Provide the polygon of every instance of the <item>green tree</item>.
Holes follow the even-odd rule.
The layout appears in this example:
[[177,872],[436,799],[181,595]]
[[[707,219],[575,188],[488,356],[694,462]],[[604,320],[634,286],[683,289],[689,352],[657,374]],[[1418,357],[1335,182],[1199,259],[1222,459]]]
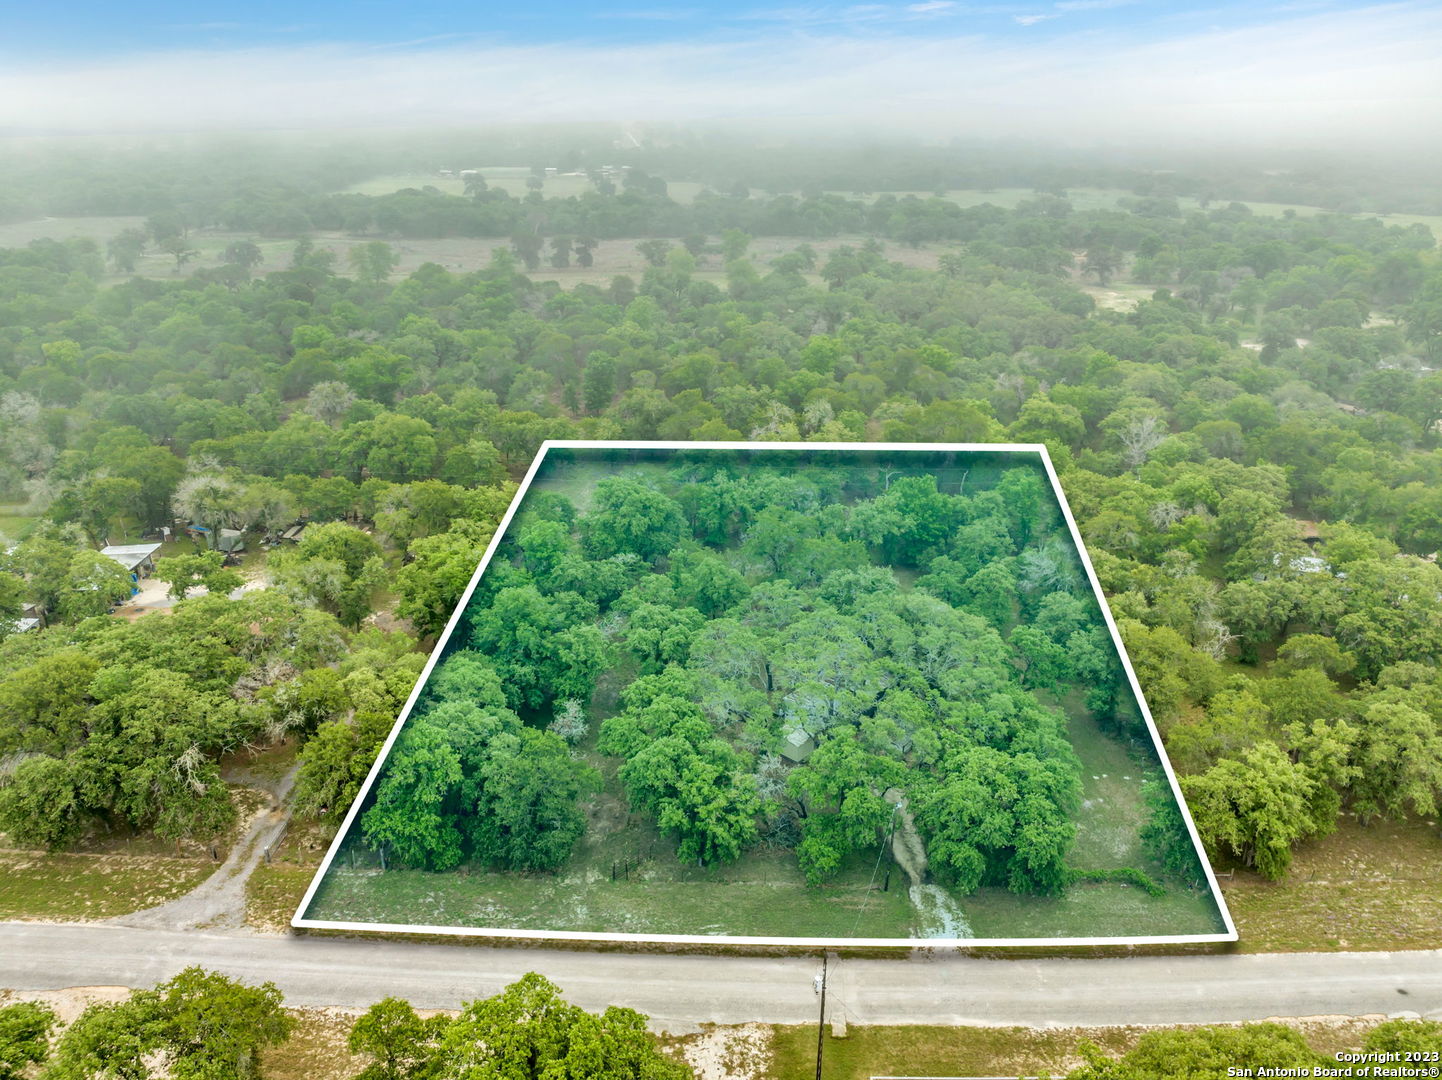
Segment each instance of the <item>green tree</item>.
[[127,477],[92,474],[79,481],[61,495],[51,511],[58,520],[72,520],[78,523],[92,542],[101,545],[108,543],[112,530],[123,534],[125,519],[137,517],[141,509],[143,489],[140,481]]
[[1205,877],[1179,804],[1169,785],[1158,779],[1143,784],[1143,801],[1147,811],[1147,819],[1140,831],[1140,838],[1149,855],[1168,871],[1198,887],[1205,886]]
[[585,1077],[589,1080],[688,1080],[692,1074],[686,1066],[664,1054],[646,1029],[646,1017],[632,1010],[611,1006],[598,1018],[562,1000],[558,988],[540,975],[529,973],[494,997],[468,1003],[442,1034],[437,1080],[548,1080],[553,1077]]
[[59,1080],[87,1080],[92,1077],[113,1077],[134,1080],[163,1076],[178,1080],[209,1080],[224,1076],[242,1080],[261,1076],[260,1057],[263,1049],[285,1042],[296,1022],[282,1009],[282,995],[272,982],[255,987],[191,966],[153,989],[138,991],[121,1003],[91,1006],[62,1034],[47,1074]]
[[1109,247],[1092,247],[1087,249],[1083,266],[1083,272],[1095,276],[1100,286],[1104,288],[1108,286],[1112,278],[1123,266],[1123,258],[1119,252]]
[[26,758],[15,767],[7,784],[0,788],[0,826],[14,844],[57,851],[71,847],[79,838],[90,818],[85,796],[89,778],[84,775],[84,762],[38,756]]
[[1359,740],[1353,757],[1358,772],[1352,783],[1352,792],[1357,810],[1364,823],[1379,814],[1401,820],[1408,811],[1426,817],[1434,814],[1442,797],[1442,734],[1435,719],[1421,710],[1403,703],[1380,701],[1366,708],[1359,729]]
[[1442,1022],[1419,1019],[1415,1020],[1397,1019],[1383,1022],[1368,1032],[1363,1045],[1364,1050],[1372,1052],[1403,1054],[1410,1053],[1435,1054],[1442,1050]]
[[743,758],[713,733],[705,721],[689,716],[676,722],[669,732],[630,757],[619,771],[633,808],[653,814],[660,830],[677,837],[677,859],[702,865],[733,861],[757,838],[756,817],[761,808],[752,777],[743,773]]
[[635,244],[636,251],[642,255],[650,266],[658,268],[665,266],[666,256],[672,246],[669,241],[662,239],[647,239]]
[[596,486],[592,510],[581,522],[581,536],[588,555],[595,559],[604,559],[620,553],[631,553],[651,563],[677,546],[686,529],[684,515],[675,500],[643,482],[624,476],[603,478]]
[[472,643],[492,658],[514,706],[542,709],[552,701],[569,698],[589,700],[596,679],[610,661],[614,650],[595,626],[582,624],[569,609],[579,600],[581,606],[589,603],[573,593],[552,597],[544,596],[532,585],[500,589],[489,606],[469,617]]
[[234,241],[226,247],[222,253],[221,259],[225,264],[235,266],[249,274],[264,261],[264,256],[261,250],[253,241]]
[[1202,774],[1180,778],[1201,839],[1213,850],[1226,849],[1270,880],[1281,880],[1290,865],[1293,845],[1313,831],[1310,804],[1315,783],[1303,765],[1294,764],[1274,742],[1264,741],[1244,751],[1240,757],[1224,759]]
[[449,1018],[440,1015],[422,1020],[408,1001],[389,996],[369,1008],[353,1025],[346,1042],[351,1054],[370,1056],[373,1060],[355,1080],[413,1080],[430,1074],[439,1064],[439,1042],[450,1022]]
[[224,477],[210,473],[197,473],[186,477],[176,487],[173,498],[173,508],[176,515],[206,529],[206,541],[213,549],[218,541],[220,528],[231,520],[241,496],[241,488]]
[[90,700],[86,691],[102,665],[79,650],[63,648],[36,658],[33,663],[18,667],[0,680],[0,754],[20,749],[60,755],[82,743],[86,733]]
[[371,241],[366,243],[352,247],[348,253],[347,258],[360,280],[368,285],[378,285],[388,280],[392,272],[399,264],[400,258],[388,244],[382,241]]
[[1095,1044],[1083,1044],[1082,1051],[1086,1064],[1068,1074],[1068,1080],[1227,1080],[1239,1068],[1254,1070],[1307,1070],[1336,1064],[1313,1051],[1297,1031],[1279,1024],[1268,1023],[1228,1027],[1173,1028],[1145,1032],[1134,1048],[1118,1058],[1108,1058]]
[[0,1008],[0,1080],[21,1080],[29,1067],[43,1062],[49,1056],[49,1036],[56,1023],[56,1015],[48,1005],[36,1002],[18,1002]]
[[266,567],[276,587],[312,602],[336,616],[346,626],[356,629],[371,609],[371,597],[387,578],[380,547],[372,537],[354,527],[340,521],[309,527],[295,548],[273,553]]
[[72,555],[65,570],[54,612],[62,622],[77,622],[83,619],[105,614],[132,595],[131,575],[114,560],[95,551],[81,549]]
[[143,253],[149,238],[143,229],[129,228],[122,231],[107,242],[107,254],[117,272],[122,273],[134,273],[137,261]]
[[345,812],[354,800],[394,721],[391,714],[359,709],[352,718],[334,720],[321,724],[301,749],[292,805],[294,812],[303,817],[334,820]]
[[585,828],[586,817],[577,805],[579,798],[600,787],[600,775],[572,757],[563,740],[554,733],[527,727],[516,733],[499,736],[491,742],[489,756],[481,770],[484,808],[473,828],[473,846],[478,857],[514,870],[556,870],[567,860]]
[[456,522],[445,532],[412,540],[407,549],[410,560],[396,573],[395,584],[400,597],[396,612],[402,617],[409,619],[421,634],[436,634],[441,630],[452,613],[478,565],[493,532],[492,525],[463,519]]
[[366,840],[383,855],[404,865],[432,870],[448,870],[458,865],[463,859],[463,836],[457,821],[447,811],[447,803],[464,778],[460,754],[441,731],[432,725],[413,721],[406,725],[386,761],[385,771],[376,787],[376,803],[363,815],[362,824]]
[[0,639],[12,632],[17,624],[23,610],[26,592],[25,582],[18,575],[0,570]]
[[171,585],[167,594],[176,599],[184,599],[191,589],[202,587],[212,594],[227,595],[245,583],[240,574],[223,566],[223,553],[216,551],[207,551],[199,554],[171,556],[157,560],[154,577]]
[[185,237],[177,235],[171,235],[158,240],[156,246],[161,250],[175,259],[174,273],[178,273],[181,267],[199,255],[199,251],[191,246],[189,242]]

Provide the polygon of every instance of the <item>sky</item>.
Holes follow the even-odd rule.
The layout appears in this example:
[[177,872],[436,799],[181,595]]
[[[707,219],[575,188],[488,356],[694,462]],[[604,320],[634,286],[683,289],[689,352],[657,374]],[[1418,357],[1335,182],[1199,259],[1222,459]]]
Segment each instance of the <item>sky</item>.
[[932,134],[1114,140],[1157,138],[1323,141],[1336,138],[1435,139],[1442,128],[1442,1],[1349,5],[1315,0],[1191,3],[1120,0],[976,3],[948,0],[850,4],[717,2],[467,3],[456,0],[283,2],[264,0],[114,4],[85,0],[47,7],[0,0],[0,131],[11,133],[447,125],[542,121],[771,122]]

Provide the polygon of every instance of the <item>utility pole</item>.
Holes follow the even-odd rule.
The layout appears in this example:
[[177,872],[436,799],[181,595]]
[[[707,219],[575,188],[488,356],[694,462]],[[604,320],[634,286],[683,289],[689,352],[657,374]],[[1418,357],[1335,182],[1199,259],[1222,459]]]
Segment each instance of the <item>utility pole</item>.
[[[893,806],[889,829],[884,851],[890,851],[893,863],[895,860],[893,843],[896,825],[896,817],[902,803],[899,799]],[[883,889],[883,893],[889,891],[889,883],[892,869],[892,865],[888,862]]]
[[820,997],[820,1010],[818,1022],[816,1069],[815,1078],[821,1080],[822,1074],[822,1068],[827,974],[828,954],[823,953],[823,969],[816,981]]

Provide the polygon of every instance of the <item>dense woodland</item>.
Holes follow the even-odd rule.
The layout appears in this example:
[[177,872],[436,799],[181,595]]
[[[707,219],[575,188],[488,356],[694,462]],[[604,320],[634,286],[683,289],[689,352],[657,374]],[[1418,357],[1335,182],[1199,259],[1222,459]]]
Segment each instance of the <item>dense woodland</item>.
[[[589,514],[550,490],[530,495],[466,611],[463,627],[384,768],[374,805],[362,817],[366,839],[403,865],[448,870],[466,857],[512,869],[556,869],[585,828],[578,802],[598,777],[566,750],[585,735],[597,678],[610,669],[626,671],[618,710],[600,724],[597,749],[618,761],[629,803],[676,840],[677,858],[702,865],[731,861],[758,844],[794,850],[808,881],[820,884],[855,850],[873,848],[893,827],[898,804],[916,814],[933,874],[967,893],[987,883],[1020,892],[1059,894],[1075,874],[1066,864],[1081,796],[1080,769],[1059,710],[1043,707],[1030,691],[1080,687],[1098,717],[1144,742],[1149,738],[1128,695],[1122,670],[1040,467],[1013,467],[972,495],[942,493],[934,475],[894,476],[909,466],[901,457],[870,466],[809,468],[712,454],[644,479],[621,474],[599,480]],[[1161,862],[1190,866],[1189,840],[1173,807],[1154,828]],[[788,735],[815,752],[796,765],[783,757]],[[520,715],[555,716],[545,733],[522,724]],[[904,591],[896,571],[926,574]]]
[[[78,239],[0,252],[0,496],[42,519],[0,557],[0,635],[33,603],[49,625],[0,640],[0,825],[14,843],[62,849],[95,830],[131,828],[176,837],[215,836],[232,816],[215,768],[221,754],[293,735],[305,742],[297,809],[336,821],[420,667],[420,647],[441,629],[539,443],[546,437],[1041,442],[1048,444],[1207,844],[1271,877],[1285,875],[1293,848],[1353,812],[1362,820],[1434,813],[1442,790],[1442,570],[1428,557],[1442,545],[1442,268],[1429,230],[1340,215],[1261,217],[1239,203],[1183,212],[1165,195],[1139,195],[1112,210],[1080,210],[1052,189],[1011,210],[924,198],[717,195],[680,208],[636,172],[631,188],[578,200],[517,238],[506,223],[489,267],[463,274],[430,265],[394,281],[383,239],[345,277],[324,244],[302,236],[288,270],[252,278],[243,252],[223,270],[101,286],[123,252]],[[303,543],[269,558],[270,588],[227,601],[223,587],[131,624],[105,614],[129,587],[95,548],[181,520],[270,532],[303,517],[314,524]],[[608,229],[655,241],[645,274],[565,289],[522,271],[538,240]],[[541,555],[520,551],[526,583],[507,599],[573,622],[578,649],[603,599],[547,583]],[[526,711],[547,707],[503,681],[495,740],[533,744],[564,773],[566,758]],[[945,535],[915,564],[949,606],[967,585]],[[1087,287],[1121,279],[1155,290],[1128,311],[1098,307]],[[149,245],[217,220],[156,203]],[[664,636],[647,646],[644,601],[620,610],[619,647],[665,652]],[[397,194],[389,200],[484,216],[511,201]],[[854,237],[822,258],[806,243],[808,206]],[[748,257],[751,230],[795,230],[796,249],[768,263]],[[202,557],[162,568],[182,594],[223,569]],[[935,272],[894,262],[897,242],[943,246]],[[1027,678],[1031,664],[1013,635],[997,659]],[[378,604],[409,623],[412,634],[372,626]],[[556,558],[597,558],[584,530]],[[749,539],[695,535],[702,548]],[[568,590],[596,608],[556,606]],[[201,192],[192,158],[177,174]],[[506,848],[501,833],[462,841]]]

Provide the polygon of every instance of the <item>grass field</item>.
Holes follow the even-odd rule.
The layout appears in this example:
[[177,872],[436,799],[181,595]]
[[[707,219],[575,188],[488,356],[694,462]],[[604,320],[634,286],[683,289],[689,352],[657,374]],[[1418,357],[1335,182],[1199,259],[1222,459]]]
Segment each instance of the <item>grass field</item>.
[[754,852],[727,866],[700,868],[678,862],[673,845],[642,820],[607,831],[594,823],[605,818],[622,826],[628,816],[620,797],[603,793],[592,810],[592,825],[562,873],[526,875],[473,870],[445,873],[393,869],[382,873],[368,852],[358,849],[352,869],[349,843],[333,865],[307,916],[325,920],[605,932],[764,936],[905,937],[915,915],[899,874],[886,892],[882,875],[874,876],[877,850],[850,858],[836,878],[821,889],[807,889],[791,851]]
[[246,885],[246,924],[253,929],[273,933],[286,933],[291,919],[315,872],[315,867],[303,867],[290,864],[261,864],[253,871]]
[[197,887],[216,867],[210,859],[110,854],[40,853],[0,849],[0,918],[75,921],[105,919],[167,902]]
[[[262,239],[250,234],[217,230],[194,230],[189,238],[198,255],[178,271],[171,256],[152,251],[140,257],[135,273],[144,277],[169,278],[220,265],[220,254],[232,241],[251,240],[260,247],[264,259],[255,272],[262,274],[288,267],[294,238]],[[404,277],[425,263],[436,263],[450,270],[467,271],[485,266],[493,249],[506,246],[505,238],[389,239],[400,258],[395,277]],[[93,237],[101,246],[124,229],[144,225],[142,217],[91,217],[87,218],[51,218],[0,225],[0,248],[20,247],[37,238]],[[605,284],[617,273],[638,277],[647,268],[632,239],[604,240],[596,250],[594,267],[542,268],[530,275],[537,280],[555,280],[566,289],[582,282]],[[375,195],[429,185],[448,193],[460,194],[461,180],[414,172],[376,177],[351,187],[350,191]],[[986,203],[1009,208],[1036,195],[1030,188],[948,191],[945,197],[963,207]],[[915,249],[888,242],[886,257],[915,267],[934,268],[946,245],[924,244]],[[315,245],[335,251],[340,273],[350,272],[347,257],[350,248],[376,238],[338,233],[314,233]],[[1088,289],[1102,306],[1129,310],[1139,297],[1150,295],[1150,287],[1115,285],[1107,289]],[[1082,210],[1114,208],[1117,199],[1130,194],[1120,189],[1074,189],[1068,193],[1073,205]],[[749,254],[759,267],[802,242],[800,238],[765,237],[755,240]],[[554,177],[546,182],[545,195],[563,197],[591,189],[584,177]],[[1426,224],[1442,239],[1442,216],[1364,214],[1394,225]],[[518,195],[525,193],[525,170],[506,169],[488,177],[488,183]],[[1305,216],[1324,212],[1314,207],[1258,202],[1247,204],[1260,216],[1278,216],[1290,210]],[[699,278],[725,279],[719,256],[704,256],[696,272]],[[822,257],[842,243],[860,244],[865,238],[853,236],[809,241]],[[688,204],[703,185],[678,181],[669,186],[672,198]],[[1198,208],[1194,199],[1177,200],[1183,211]],[[109,275],[107,282],[123,281],[130,275]],[[933,192],[894,192],[931,198]]]
[[1251,871],[1236,869],[1234,878],[1222,881],[1224,895],[1239,929],[1239,947],[1249,952],[1357,950],[1437,949],[1442,943],[1442,834],[1435,820],[1411,820],[1404,823],[1379,822],[1365,828],[1345,814],[1336,834],[1299,846],[1287,880],[1272,884]]
[[290,1009],[290,1013],[297,1023],[289,1039],[279,1046],[267,1049],[262,1055],[262,1074],[271,1080],[351,1080],[358,1075],[368,1062],[368,1058],[351,1054],[347,1048],[347,1037],[356,1017],[356,1013],[335,1009]]
[[39,519],[23,514],[24,504],[0,504],[0,535],[10,540],[22,540],[28,535]]
[[[415,172],[380,175],[350,186],[344,193],[376,196],[389,194],[408,188],[423,189],[428,186],[448,195],[464,195],[464,181],[458,176],[444,177],[434,173]],[[531,171],[527,168],[481,166],[479,170],[489,188],[503,190],[513,197],[523,197],[530,191],[526,183]],[[545,179],[541,194],[547,198],[566,198],[578,196],[595,190],[589,178],[583,175],[555,175]],[[668,195],[678,203],[689,204],[705,185],[687,180],[668,183]]]

